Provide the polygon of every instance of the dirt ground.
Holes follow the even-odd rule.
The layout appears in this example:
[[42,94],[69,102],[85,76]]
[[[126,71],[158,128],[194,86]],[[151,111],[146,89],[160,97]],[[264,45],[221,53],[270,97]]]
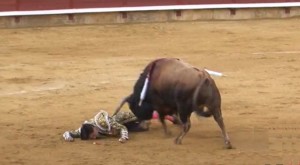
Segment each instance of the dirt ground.
[[[146,165],[150,164],[175,165],[192,165],[207,164],[211,165],[254,164],[282,164],[295,165],[300,163],[300,18],[292,19],[202,22],[188,22],[84,26],[37,28],[15,29],[0,29],[0,164],[75,164]],[[111,115],[121,99],[132,91],[133,84],[145,65],[152,60],[161,57],[177,57],[196,66],[222,72],[228,76],[214,78],[221,92],[223,116],[230,137],[235,149],[229,150],[224,149],[221,132],[213,118],[198,118],[192,114],[192,128],[184,139],[182,145],[176,145],[172,142],[180,129],[170,123],[168,125],[172,132],[172,137],[165,137],[161,125],[157,120],[153,120],[150,131],[141,133],[131,133],[129,142],[120,145],[117,137],[109,137],[98,140],[101,145],[93,145],[91,141],[82,141],[78,139],[73,142],[65,142],[62,138],[62,133],[67,130],[77,129],[83,121],[92,117],[101,109],[106,109]],[[129,109],[125,105],[124,112]]]

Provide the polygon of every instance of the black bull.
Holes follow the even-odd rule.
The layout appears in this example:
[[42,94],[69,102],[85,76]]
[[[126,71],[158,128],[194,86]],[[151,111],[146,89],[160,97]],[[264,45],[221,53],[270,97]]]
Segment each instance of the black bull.
[[[189,130],[191,126],[190,117],[192,112],[195,112],[197,115],[207,117],[213,116],[215,120],[218,124],[222,131],[226,147],[228,148],[232,148],[229,137],[225,129],[225,124],[224,126],[221,110],[221,97],[218,89],[214,81],[206,71],[201,69],[198,69],[178,59],[170,58],[161,58],[163,59],[158,59],[149,63],[141,74],[134,87],[133,93],[125,98],[115,112],[116,114],[127,101],[131,110],[140,120],[147,120],[151,119],[153,111],[156,110],[159,114],[161,122],[166,133],[168,133],[164,119],[165,115],[178,115],[181,121],[182,130],[175,140],[175,144],[180,144],[183,138]],[[147,77],[148,77],[148,86],[144,100],[140,99],[141,92]]]

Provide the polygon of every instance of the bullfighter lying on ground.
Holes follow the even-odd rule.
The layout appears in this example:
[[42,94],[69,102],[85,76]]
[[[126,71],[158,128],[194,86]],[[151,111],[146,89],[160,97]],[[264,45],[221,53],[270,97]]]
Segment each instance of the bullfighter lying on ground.
[[[128,131],[136,132],[147,131],[149,128],[149,121],[139,121],[135,115],[131,112],[119,112],[111,118],[106,111],[100,110],[95,117],[85,121],[80,128],[76,130],[68,131],[64,132],[63,137],[65,140],[70,142],[74,141],[74,138],[81,138],[81,140],[84,140],[100,138],[103,135],[108,135],[115,136],[120,135],[119,142],[124,143],[129,139],[128,135]],[[172,116],[167,116],[166,119],[176,124],[177,120]],[[157,112],[153,112],[153,119],[159,118]]]

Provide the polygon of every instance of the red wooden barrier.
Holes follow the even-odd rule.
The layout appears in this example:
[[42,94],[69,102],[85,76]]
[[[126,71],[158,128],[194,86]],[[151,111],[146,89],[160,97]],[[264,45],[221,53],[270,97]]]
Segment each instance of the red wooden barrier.
[[29,10],[42,10],[65,9],[70,8],[70,5],[69,0],[19,0],[19,9],[20,11]]
[[0,11],[12,11],[17,10],[17,0],[4,0],[0,1]]

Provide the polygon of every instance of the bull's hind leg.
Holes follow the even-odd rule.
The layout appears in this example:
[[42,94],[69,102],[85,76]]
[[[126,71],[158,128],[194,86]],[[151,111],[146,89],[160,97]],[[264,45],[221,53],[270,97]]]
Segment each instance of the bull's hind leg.
[[213,111],[213,115],[215,120],[218,124],[222,131],[222,134],[224,139],[225,145],[227,149],[232,149],[232,145],[231,144],[230,139],[226,131],[225,126],[224,124],[222,115],[221,110],[220,108],[215,108]]

